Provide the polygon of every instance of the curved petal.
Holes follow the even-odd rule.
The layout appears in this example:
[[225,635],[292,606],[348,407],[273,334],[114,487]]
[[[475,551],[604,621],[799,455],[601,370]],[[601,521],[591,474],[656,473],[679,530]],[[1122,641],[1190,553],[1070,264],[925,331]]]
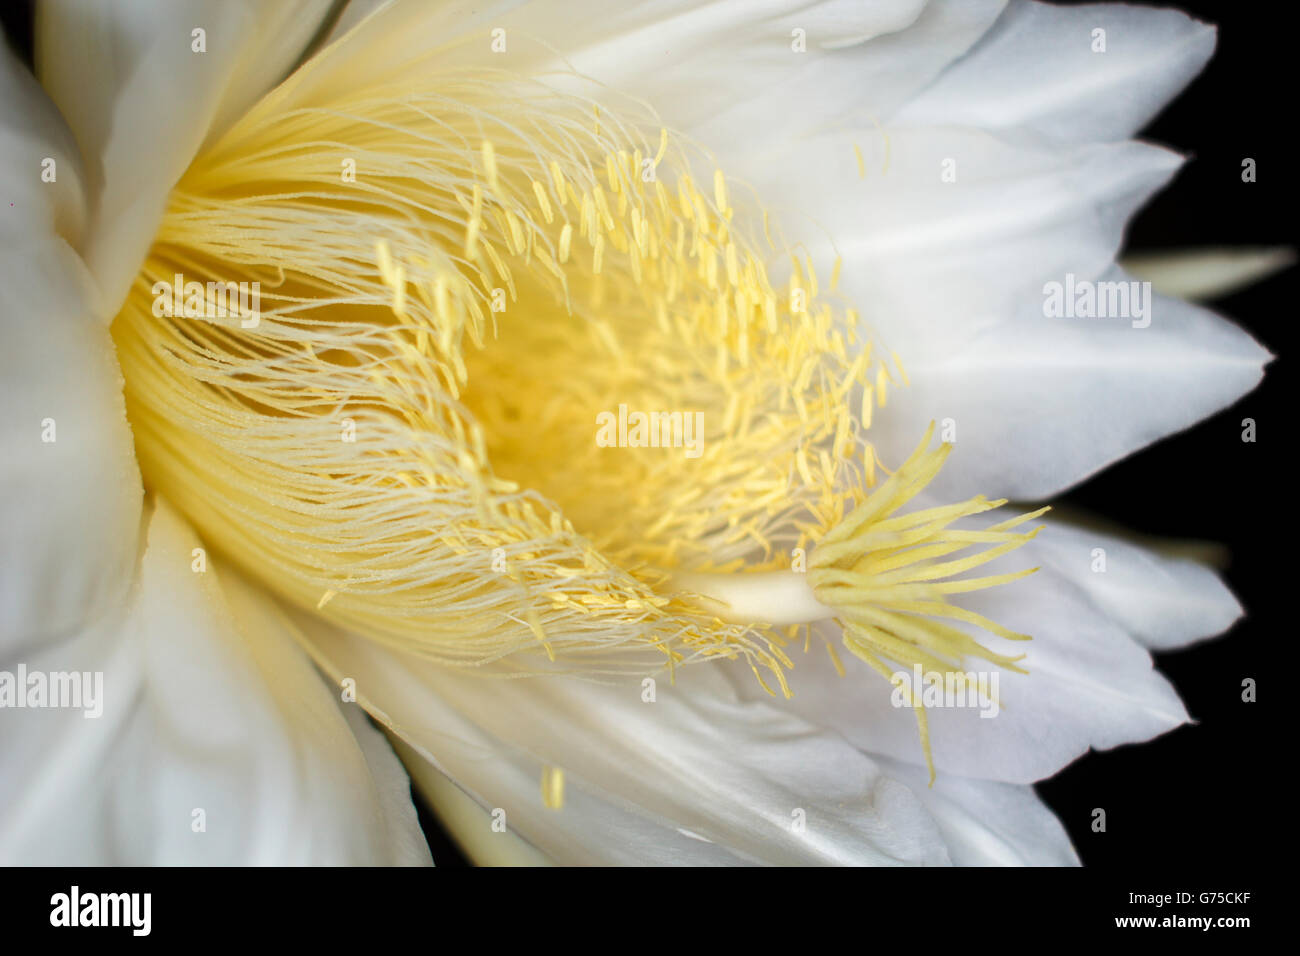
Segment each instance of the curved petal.
[[[557,19],[546,4],[531,4],[519,10],[520,27],[550,42],[575,70],[606,85],[647,98],[669,123],[696,138],[719,155],[729,170],[747,177],[751,159],[770,145],[831,125],[879,121],[961,55],[994,23],[1004,1],[970,2],[895,0],[886,3],[826,2],[814,4],[742,1],[717,4],[680,3],[676,10],[658,2],[631,9],[621,18],[593,17],[588,32],[556,31]],[[553,69],[555,65],[542,62],[528,69]]]
[[36,646],[54,636],[76,632],[124,598],[134,570],[142,492],[121,396],[121,378],[93,285],[68,242],[77,240],[85,217],[77,150],[56,109],[26,69],[0,44],[0,172],[12,207],[0,223],[0,311],[5,315],[5,345],[0,358],[0,496],[5,532],[0,541],[0,655]]
[[863,143],[867,173],[860,177],[853,136],[836,132],[771,154],[766,178],[755,182],[761,194],[779,197],[778,212],[802,212],[830,237],[812,247],[815,259],[828,264],[836,253],[844,257],[842,285],[877,340],[899,356],[910,384],[892,391],[872,433],[886,463],[901,462],[930,422],[950,419],[958,437],[954,459],[933,487],[948,498],[979,493],[1031,499],[1052,495],[1141,446],[1198,421],[1255,387],[1268,354],[1247,335],[1209,312],[1138,289],[1127,314],[1108,318],[1048,318],[1048,290],[1098,289],[1130,280],[1112,266],[1128,216],[1174,172],[1175,154],[1139,143],[1051,147],[1019,135],[964,129],[891,129]]
[[933,786],[928,786],[928,772],[918,766],[884,758],[876,758],[891,776],[907,784],[924,804],[939,826],[953,864],[959,866],[1077,866],[1079,859],[1063,826],[1030,786],[974,779],[947,774],[937,777]]
[[96,321],[95,292],[79,258],[62,239],[43,239],[0,250],[0,309],[6,317],[5,347],[0,352],[0,398],[6,411],[0,422],[0,496],[5,532],[0,539],[0,653],[10,654],[80,630],[123,601],[135,570],[142,492],[121,390],[121,377],[107,328]]
[[1177,11],[1116,4],[1060,5],[1013,0],[996,24],[965,57],[943,73],[937,81],[906,105],[896,118],[897,122],[930,125],[960,124],[995,129],[1011,127],[1031,128],[1063,142],[1117,141],[1135,134],[1204,67],[1215,47],[1215,29]]
[[[943,863],[947,858],[932,822],[909,790],[883,774],[869,757],[774,706],[739,701],[713,666],[679,669],[675,685],[661,677],[654,702],[645,702],[640,681],[604,685],[560,677],[508,680],[447,671],[316,622],[307,633],[318,659],[330,674],[355,678],[359,695],[380,721],[470,789],[485,806],[506,808],[511,828],[558,862],[663,862],[682,858],[697,862],[842,863]],[[562,769],[575,805],[541,814],[540,771],[548,765]],[[573,845],[565,834],[565,826],[582,829]]]
[[464,792],[432,763],[399,737],[392,735],[390,741],[415,785],[428,801],[442,826],[451,834],[464,853],[478,866],[551,866],[552,861],[510,830],[508,826],[495,828],[489,811]]
[[808,240],[813,261],[823,270],[839,255],[843,258],[841,286],[880,342],[899,355],[908,371],[919,362],[958,353],[980,332],[1006,322],[1027,304],[1042,306],[1044,284],[1071,274],[1094,281],[1112,267],[1128,218],[1174,175],[1182,160],[1169,150],[1138,143],[1051,146],[1019,133],[997,133],[971,128],[887,128],[825,134],[769,151],[761,175],[752,183],[786,228]]
[[[544,865],[731,866],[746,865],[752,861],[685,829],[674,826],[625,801],[601,793],[584,779],[566,776],[563,807],[546,807],[539,786],[546,763],[485,732],[451,706],[428,694],[427,688],[412,687],[410,696],[393,693],[394,684],[382,684],[386,711],[367,701],[367,707],[405,739],[402,751],[407,767],[437,808],[441,820],[476,862],[487,865]],[[392,672],[396,684],[406,683],[407,675]],[[446,814],[449,799],[455,801],[453,813]]]
[[[1053,813],[1040,800],[1032,787],[944,775],[930,787],[925,769],[892,759],[875,757],[891,778],[904,782],[921,801],[939,826],[952,863],[959,866],[1071,866],[1080,862],[1065,831]],[[412,777],[432,803],[440,818],[476,864],[496,866],[549,865],[551,861],[512,833],[494,830],[490,814],[410,746],[395,740],[395,746]],[[655,860],[671,866],[703,862],[668,846]],[[590,819],[585,812],[579,819]]]
[[672,825],[630,802],[602,793],[582,778],[567,777],[563,809],[547,808],[541,796],[541,780],[546,762],[485,730],[431,690],[407,661],[369,643],[343,635],[297,611],[289,611],[312,638],[316,658],[337,683],[349,678],[356,682],[358,701],[402,743],[403,756],[416,781],[435,796],[451,789],[454,813],[441,818],[477,862],[499,863],[519,857],[531,864],[553,861],[565,865],[741,865],[749,861],[708,840]]
[[5,747],[0,757],[0,858],[8,863],[47,864],[417,863],[429,861],[403,772],[383,738],[368,724],[349,723],[270,601],[232,574],[194,571],[198,539],[164,502],[157,503],[150,520],[138,592],[131,605],[105,617],[75,637],[23,658],[5,657],[5,673],[84,673],[84,687],[97,686],[94,708],[0,708]]
[[[104,294],[107,322],[116,312],[149,247],[170,190],[206,138],[230,122],[287,73],[321,25],[330,0],[237,0],[215,4],[194,0],[163,3],[135,0],[106,4],[85,0],[44,0],[36,16],[35,55],[38,77],[71,126],[86,166],[91,207],[89,228],[81,252]],[[197,50],[194,30],[204,30],[203,51]]]
[[[988,328],[951,356],[907,364],[911,385],[893,392],[874,437],[888,461],[901,461],[930,422],[950,419],[956,445],[949,464],[932,485],[932,494],[952,501],[979,493],[1028,500],[1047,498],[1154,441],[1188,427],[1235,401],[1258,384],[1270,354],[1241,329],[1204,308],[1143,291],[1149,307],[1146,318],[1046,318],[1041,301],[1024,309],[1011,320]],[[1097,281],[1127,283],[1130,279],[1116,269]]]
[[0,44],[0,151],[0,173],[4,178],[4,195],[10,199],[10,210],[0,220],[0,244],[22,244],[34,236],[60,236],[75,247],[80,241],[86,215],[83,176],[76,142],[53,103],[23,64],[13,57],[6,44]]
[[[1006,0],[891,0],[867,4],[851,0],[806,3],[795,0],[732,0],[703,4],[690,0],[658,0],[612,6],[599,0],[557,1],[458,9],[443,5],[395,4],[384,7],[350,31],[330,54],[330,68],[308,82],[313,90],[348,81],[360,73],[380,76],[406,69],[428,53],[428,35],[465,43],[439,52],[439,68],[508,69],[527,74],[545,74],[557,86],[575,88],[599,98],[603,93],[573,76],[574,71],[612,89],[647,100],[666,120],[718,153],[730,171],[747,178],[750,161],[770,143],[784,141],[828,124],[839,125],[852,120],[878,122],[970,48],[997,18]],[[493,30],[500,30],[504,48],[493,53]]]
[[1114,535],[1048,520],[1044,531],[1020,551],[1025,565],[1047,565],[1083,592],[1099,614],[1108,617],[1145,646],[1156,651],[1171,650],[1200,639],[1216,636],[1230,628],[1243,614],[1242,607],[1218,575],[1206,565],[1184,558],[1168,557]]

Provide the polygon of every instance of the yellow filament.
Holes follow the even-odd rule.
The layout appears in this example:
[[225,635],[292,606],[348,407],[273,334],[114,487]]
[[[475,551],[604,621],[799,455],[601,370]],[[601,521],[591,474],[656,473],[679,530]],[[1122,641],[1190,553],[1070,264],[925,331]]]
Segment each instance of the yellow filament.
[[[1047,507],[976,530],[953,528],[955,521],[1000,507],[1007,502],[977,497],[962,503],[899,514],[897,510],[913,498],[936,476],[952,446],[944,445],[929,451],[933,423],[915,453],[881,486],[822,537],[808,560],[807,581],[818,601],[833,609],[843,630],[844,647],[889,680],[896,671],[886,661],[906,670],[919,663],[924,670],[945,673],[964,672],[963,660],[974,657],[1022,674],[1017,662],[1023,658],[997,654],[945,620],[971,624],[1007,641],[1027,641],[1029,636],[1012,632],[983,616],[949,602],[949,595],[1007,584],[1033,573],[1036,568],[982,577],[960,577],[1022,546],[1041,530],[1015,531],[1019,526],[1046,513]],[[916,713],[922,745],[933,782],[934,768],[924,707],[912,688],[903,692]],[[988,546],[963,557],[948,557],[981,546]]]
[[555,767],[548,766],[543,769],[541,779],[541,790],[543,803],[546,808],[557,811],[563,809],[565,793],[565,779],[562,769]]

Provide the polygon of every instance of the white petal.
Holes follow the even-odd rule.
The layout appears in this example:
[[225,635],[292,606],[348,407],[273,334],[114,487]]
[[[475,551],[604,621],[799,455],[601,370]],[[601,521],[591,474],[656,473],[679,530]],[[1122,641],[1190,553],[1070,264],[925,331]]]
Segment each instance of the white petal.
[[843,257],[842,289],[883,344],[899,354],[905,367],[938,356],[955,354],[981,331],[1004,322],[1027,304],[1041,304],[1043,284],[1069,273],[1094,280],[1112,266],[1128,217],[1170,179],[1182,161],[1174,152],[1138,143],[1049,146],[1018,133],[995,133],[969,128],[889,128],[829,133],[769,150],[755,187],[788,232],[808,240],[815,263],[824,271],[838,254]]
[[1283,247],[1268,248],[1215,248],[1178,250],[1126,255],[1121,263],[1125,270],[1140,280],[1152,282],[1154,289],[1164,295],[1192,300],[1207,300],[1225,296],[1293,265],[1296,260],[1295,250]]
[[[1009,321],[987,328],[951,357],[906,363],[912,385],[894,391],[873,435],[888,462],[900,462],[931,421],[953,420],[957,444],[948,464],[931,487],[934,495],[951,501],[978,493],[1028,500],[1049,497],[1152,442],[1190,426],[1233,402],[1259,384],[1269,354],[1244,331],[1208,310],[1178,300],[1152,296],[1149,327],[1135,328],[1130,318],[1090,319],[1046,318],[1040,301],[1029,305]],[[1117,269],[1099,281],[1128,281]]]
[[0,176],[13,206],[0,221],[0,310],[5,315],[6,335],[0,366],[0,504],[5,535],[0,540],[0,655],[35,646],[52,636],[75,632],[123,598],[133,573],[142,492],[121,396],[121,378],[107,331],[100,322],[96,294],[82,264],[66,243],[77,239],[85,217],[77,150],[56,109],[26,69],[0,44]]
[[1063,825],[1029,786],[1001,783],[946,774],[939,776],[932,787],[928,785],[928,773],[920,767],[884,758],[877,759],[895,779],[908,784],[937,822],[955,866],[1074,866],[1080,863]]
[[[437,754],[422,745],[404,744],[403,759],[438,811],[442,822],[477,863],[484,865],[646,865],[739,866],[750,862],[725,848],[658,819],[630,803],[601,795],[582,779],[566,776],[564,805],[559,809],[544,807],[539,784],[546,764],[509,743],[491,736],[423,688],[412,688],[410,695],[392,694],[393,684],[384,683],[385,700],[394,704],[392,711],[375,711],[385,721],[390,713],[410,715],[399,726],[408,739],[431,741]],[[444,815],[450,794],[438,800],[439,793],[450,790],[460,799],[451,815]],[[430,790],[431,777],[441,779]]]
[[[209,556],[206,573],[191,570],[198,538],[163,502],[153,510],[136,601],[76,636],[26,657],[5,657],[3,670],[103,672],[102,716],[87,718],[80,709],[0,709],[6,747],[0,755],[0,860],[29,864],[364,864],[428,862],[427,849],[406,792],[406,777],[383,738],[370,726],[350,726],[274,605],[236,576],[218,572]],[[194,830],[201,809],[207,829]]]
[[0,175],[10,207],[0,219],[0,244],[23,244],[34,237],[60,236],[75,246],[80,240],[86,214],[80,155],[76,143],[54,104],[24,65],[13,56],[6,45],[0,44],[0,133]]
[[[487,6],[468,11],[438,5],[396,4],[383,8],[346,35],[338,48],[331,50],[328,74],[309,81],[314,90],[361,75],[396,73],[428,55],[428,36],[463,43],[438,52],[436,68],[498,68],[545,75],[551,84],[604,98],[604,91],[577,81],[574,71],[620,93],[647,100],[671,127],[687,132],[723,157],[729,171],[748,177],[747,163],[770,143],[782,142],[828,123],[875,122],[913,95],[974,44],[995,20],[1005,0],[891,0],[866,4],[851,0],[802,3],[789,0],[732,0],[703,4],[690,0],[672,0],[611,6],[601,0],[526,3],[510,10]],[[491,53],[493,29],[504,30],[505,51]],[[804,31],[805,51],[796,52],[794,30]]]
[[[831,134],[773,153],[759,193],[779,197],[778,212],[798,212],[796,228],[812,219],[829,237],[813,248],[827,264],[837,252],[845,257],[842,286],[880,342],[898,354],[912,384],[891,391],[888,406],[879,412],[872,436],[888,464],[901,461],[930,422],[952,419],[958,436],[957,453],[934,487],[949,498],[981,493],[1034,499],[1056,493],[1128,453],[1211,414],[1257,384],[1267,354],[1249,336],[1211,314],[1174,300],[1155,298],[1149,328],[1133,328],[1134,319],[1058,319],[1045,316],[1046,283],[1126,281],[1111,265],[1128,215],[1171,175],[1179,160],[1166,151],[1136,143],[1048,147],[1017,135],[953,129],[889,130],[862,140],[868,174],[860,178],[853,135]],[[955,173],[955,182],[940,179],[946,167]]]
[[[1074,142],[1122,140],[1137,132],[1205,66],[1215,46],[1215,29],[1177,11],[1113,4],[1060,6],[1013,0],[997,23],[967,55],[899,113],[896,122],[933,125],[960,124],[996,129],[1011,127],[1031,128],[1059,140]],[[1093,50],[1104,39],[1104,53]]]
[[552,861],[506,827],[494,829],[492,815],[413,748],[394,735],[389,739],[411,777],[413,783],[428,801],[439,821],[474,864],[481,866],[551,866]]
[[135,571],[142,493],[121,391],[121,377],[107,328],[98,322],[93,289],[80,259],[62,239],[34,238],[23,245],[0,249],[0,310],[6,317],[6,336],[0,358],[0,504],[5,532],[0,539],[0,654],[9,655],[79,631],[123,601]]
[[[947,860],[934,827],[909,790],[880,773],[874,762],[839,740],[766,703],[739,703],[715,668],[703,666],[679,670],[675,686],[661,675],[654,704],[643,702],[640,682],[605,685],[558,677],[504,680],[439,669],[320,624],[309,632],[319,659],[332,674],[352,676],[376,717],[463,783],[486,806],[505,807],[513,829],[557,862],[662,861],[693,849],[708,862],[837,863],[939,863]],[[540,812],[540,769],[547,765],[562,768],[576,802],[551,819]],[[808,827],[802,834],[791,827],[802,809]],[[566,824],[585,831],[572,839],[562,832]],[[676,831],[677,845],[665,842]]]
[[1048,565],[1078,588],[1095,608],[1148,648],[1167,651],[1226,631],[1243,613],[1241,605],[1215,572],[1197,561],[1168,557],[1115,536],[1046,520],[1044,531],[1021,551],[1027,565]]
[[[89,230],[81,250],[105,297],[106,321],[115,314],[150,245],[169,192],[205,138],[229,123],[289,71],[319,27],[330,1],[259,2],[244,0],[215,4],[194,0],[161,4],[132,0],[105,4],[87,0],[45,0],[36,17],[35,52],[38,76],[72,128],[86,165],[91,207]],[[206,30],[206,52],[194,52],[192,31]]]
[[[827,124],[879,118],[891,111],[967,50],[994,21],[1003,2],[917,2],[800,4],[777,2],[760,5],[747,0],[718,4],[681,3],[676,10],[657,2],[630,9],[623,17],[593,16],[586,30],[557,29],[558,18],[548,5],[527,5],[520,10],[521,27],[550,41],[577,71],[615,89],[647,98],[669,123],[699,139],[745,176],[744,162],[767,143],[784,141]],[[796,53],[796,29],[804,32],[805,50]]]
[[[377,865],[418,867],[434,864],[413,803],[410,778],[385,735],[375,727],[364,710],[357,706],[345,705],[341,709],[363,758],[370,778],[370,793],[361,793],[357,803],[373,801],[373,805],[361,808],[358,817],[368,828],[372,846],[361,850],[358,857],[373,860]],[[342,749],[352,756],[345,738],[339,733],[338,740],[323,743],[321,749]],[[358,763],[356,779],[349,784],[360,792],[360,767]],[[322,827],[338,826],[337,821],[325,819]],[[330,814],[337,813],[338,807],[327,808]],[[301,646],[294,649],[301,655]]]
[[[541,778],[546,762],[509,741],[495,737],[429,689],[406,661],[383,649],[329,632],[321,622],[291,611],[313,637],[318,659],[338,682],[348,677],[356,682],[358,700],[405,745],[403,756],[418,781],[445,774],[452,780],[434,786],[460,788],[465,799],[490,812],[476,815],[458,803],[456,814],[443,820],[477,861],[490,864],[515,860],[532,864],[554,861],[564,865],[738,865],[748,862],[716,844],[691,835],[629,802],[597,792],[584,779],[567,774],[563,810],[545,807],[541,797]],[[492,829],[497,820],[506,830]]]

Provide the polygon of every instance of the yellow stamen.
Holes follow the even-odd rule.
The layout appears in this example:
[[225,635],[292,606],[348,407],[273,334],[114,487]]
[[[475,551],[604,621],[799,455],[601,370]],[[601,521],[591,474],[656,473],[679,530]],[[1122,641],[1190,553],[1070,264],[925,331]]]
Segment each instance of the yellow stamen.
[[541,778],[541,789],[543,804],[548,809],[557,811],[563,809],[565,793],[565,780],[563,770],[556,767],[546,766],[543,770]]
[[[950,604],[947,596],[1011,583],[1037,570],[1030,569],[979,578],[959,577],[1024,545],[1041,530],[1012,530],[1046,513],[1046,507],[978,530],[954,529],[953,522],[1006,504],[978,497],[962,503],[899,514],[899,509],[923,490],[940,469],[952,446],[928,450],[933,431],[932,425],[917,450],[884,484],[838,521],[820,539],[809,557],[807,573],[785,572],[733,575],[680,575],[678,586],[705,599],[724,619],[782,625],[834,619],[841,627],[844,647],[888,679],[914,665],[945,674],[964,673],[964,659],[978,658],[1011,671],[1023,672],[1016,657],[996,653],[943,620],[962,621],[1009,641],[1029,640],[972,611]],[[933,781],[934,769],[923,702],[904,687],[905,699],[915,710],[923,748]],[[988,547],[952,561],[939,559],[980,546]],[[827,644],[837,671],[844,673],[838,658]]]

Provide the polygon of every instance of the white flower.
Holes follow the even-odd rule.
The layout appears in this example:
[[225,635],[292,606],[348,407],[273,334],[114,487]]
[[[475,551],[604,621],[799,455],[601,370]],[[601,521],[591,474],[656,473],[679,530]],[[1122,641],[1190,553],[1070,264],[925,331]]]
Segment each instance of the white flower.
[[[427,859],[400,767],[382,738],[310,661],[385,726],[466,845],[488,860],[508,844],[562,863],[1074,863],[1074,849],[1030,786],[1088,750],[1148,739],[1187,719],[1147,652],[1222,632],[1241,609],[1212,571],[1049,521],[1037,538],[986,512],[976,494],[1037,501],[1227,404],[1258,383],[1267,354],[1242,331],[1200,307],[1158,296],[1143,321],[1045,318],[1045,283],[1128,281],[1114,265],[1126,217],[1177,170],[1178,156],[1129,139],[1210,57],[1214,31],[1171,11],[974,1],[771,3],[534,3],[464,11],[426,2],[347,11],[331,42],[267,97],[316,36],[329,3],[43,4],[37,15],[37,83],[4,52],[0,159],[16,208],[0,228],[0,290],[6,317],[0,672],[104,672],[103,716],[40,708],[0,709],[0,859],[23,862],[420,862]],[[587,398],[616,407],[620,388],[678,410],[722,396],[699,467],[592,446]],[[928,707],[928,746],[917,745],[917,710],[896,706],[875,668],[957,660],[1000,678],[997,720],[972,707]],[[262,314],[172,320],[149,306],[175,275],[261,283]],[[949,459],[922,452],[866,500],[869,511],[908,482],[932,521],[913,539],[903,503],[846,517],[882,465],[899,467],[933,421],[958,437]],[[981,588],[947,603],[930,568],[988,544]],[[759,267],[766,207],[807,259]],[[823,312],[813,271],[837,261],[838,289],[858,312]],[[808,655],[760,625],[784,613],[810,626]],[[554,667],[626,677],[600,682],[553,674],[504,681],[470,671],[542,671]],[[657,577],[732,561],[767,578]],[[697,190],[666,174],[712,173],[695,142],[727,173]],[[792,545],[808,551],[807,578],[786,570]],[[505,313],[489,308],[495,282],[510,289]],[[735,597],[727,614],[689,592]],[[479,814],[429,763],[493,813]],[[792,698],[764,691],[787,678]]]

